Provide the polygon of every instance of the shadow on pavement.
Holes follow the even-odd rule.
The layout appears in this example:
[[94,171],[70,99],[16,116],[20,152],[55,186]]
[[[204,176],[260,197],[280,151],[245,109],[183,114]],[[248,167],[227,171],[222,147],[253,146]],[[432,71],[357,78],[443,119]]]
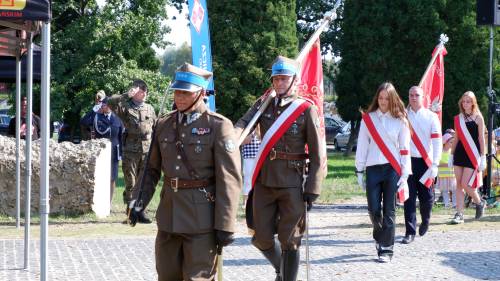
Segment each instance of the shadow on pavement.
[[486,252],[444,252],[437,254],[446,258],[446,260],[442,261],[443,264],[452,268],[456,271],[466,276],[468,276],[476,280],[480,279],[483,280],[500,280],[500,268],[498,265],[500,255],[500,251],[490,251]]
[[363,254],[350,254],[348,255],[344,255],[328,258],[316,260],[312,260],[311,263],[314,264],[324,264],[343,263],[355,263],[376,261],[373,257],[373,255]]

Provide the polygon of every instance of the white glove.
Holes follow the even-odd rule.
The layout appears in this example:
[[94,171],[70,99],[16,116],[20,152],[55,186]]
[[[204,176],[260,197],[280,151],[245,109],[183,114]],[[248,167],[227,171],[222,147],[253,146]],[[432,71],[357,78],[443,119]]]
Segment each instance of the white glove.
[[133,87],[132,89],[131,87],[127,93],[128,97],[131,98],[136,95],[139,90],[139,87]]
[[451,155],[450,153],[448,161],[448,166],[449,168],[453,168],[453,162],[454,158],[452,153]]
[[101,108],[102,104],[100,103],[96,104],[93,108],[93,111],[96,112],[98,112]]
[[[407,180],[406,178],[403,182],[402,179],[403,179],[402,177],[398,183],[398,189],[397,191],[398,193],[406,187],[408,190],[408,185]],[[402,183],[399,183],[400,182]]]
[[431,178],[436,178],[438,174],[438,166],[436,165],[432,165],[431,170]]
[[357,181],[359,186],[364,190],[366,187],[363,176],[363,173],[357,173]]
[[485,170],[487,165],[486,162],[486,156],[484,155],[482,155],[480,159],[479,167],[479,171],[483,171]]
[[[406,184],[407,186],[407,182],[408,176],[406,175],[402,175],[404,176],[401,176],[397,183],[397,186],[401,187],[401,185]],[[398,187],[398,191],[400,190]]]

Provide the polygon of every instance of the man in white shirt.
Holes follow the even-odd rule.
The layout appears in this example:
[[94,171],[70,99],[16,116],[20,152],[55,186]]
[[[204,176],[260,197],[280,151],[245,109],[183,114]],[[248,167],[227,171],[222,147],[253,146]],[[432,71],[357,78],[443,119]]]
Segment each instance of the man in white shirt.
[[419,235],[423,236],[428,230],[434,197],[432,184],[438,173],[438,167],[442,152],[442,146],[441,125],[437,115],[433,112],[423,106],[424,93],[422,88],[414,85],[409,91],[409,106],[407,111],[412,133],[410,149],[412,173],[408,179],[409,191],[409,199],[404,203],[405,223],[406,231],[402,243],[407,244],[413,242],[416,234],[416,199],[418,195],[421,220],[419,228]]

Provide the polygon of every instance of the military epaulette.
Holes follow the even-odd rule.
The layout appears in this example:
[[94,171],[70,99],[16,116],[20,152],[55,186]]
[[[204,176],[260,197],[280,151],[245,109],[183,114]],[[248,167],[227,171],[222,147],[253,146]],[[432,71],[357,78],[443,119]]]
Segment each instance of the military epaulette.
[[228,118],[221,114],[214,112],[210,110],[205,111],[210,115],[224,120],[228,120]]
[[175,114],[177,111],[178,110],[173,110],[173,111],[161,113],[158,117],[158,119],[167,119],[171,116]]

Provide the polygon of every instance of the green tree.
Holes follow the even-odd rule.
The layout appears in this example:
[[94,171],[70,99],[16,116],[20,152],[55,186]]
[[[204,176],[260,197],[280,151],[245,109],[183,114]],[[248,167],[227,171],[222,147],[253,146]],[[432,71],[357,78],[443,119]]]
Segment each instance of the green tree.
[[[297,0],[297,28],[299,40],[301,45],[304,43],[317,28],[317,23],[321,21],[326,13],[333,10],[337,1],[327,0]],[[333,55],[338,56],[339,54],[338,42],[340,31],[340,18],[342,14],[342,1],[340,1],[340,5],[336,11],[338,18],[333,21],[327,29],[323,31],[320,37],[322,49],[322,53],[332,52]]]
[[247,0],[232,4],[221,1],[209,1],[208,6],[210,21],[213,62],[213,67],[215,75],[216,101],[219,112],[226,115],[233,120],[237,120],[262,93],[270,86],[269,69],[275,57],[280,54],[285,56],[294,57],[297,53],[297,47],[295,1],[274,0],[270,1],[265,0],[251,1]]
[[171,47],[166,50],[161,58],[162,64],[160,69],[161,73],[169,77],[173,77],[178,66],[185,62],[191,62],[192,59],[191,48],[186,42],[178,48]]
[[458,114],[458,100],[463,93],[469,90],[473,91],[477,97],[484,117],[486,118],[487,114],[487,110],[486,89],[488,85],[489,57],[488,53],[489,43],[489,29],[485,27],[480,27],[476,26],[476,1],[472,0],[465,1],[447,1],[446,8],[446,13],[442,13],[442,18],[446,22],[447,26],[446,32],[451,39],[447,45],[448,54],[445,58],[445,92],[443,106],[443,129],[452,128],[453,124],[453,116]]
[[432,51],[436,44],[440,33],[447,33],[450,38],[448,46],[448,55],[445,59],[445,93],[443,121],[445,127],[451,126],[451,116],[457,113],[456,101],[463,92],[469,89],[479,93],[486,86],[484,76],[478,69],[487,69],[485,49],[485,32],[475,27],[475,1],[416,0],[408,1],[372,1],[368,3],[350,0],[345,0],[341,26],[341,32],[339,46],[342,59],[340,63],[336,87],[339,97],[337,103],[340,113],[344,119],[352,121],[353,132],[351,140],[357,136],[360,116],[358,108],[367,108],[379,84],[385,81],[393,81],[401,97],[406,103],[409,87],[418,83],[430,60]]
[[82,1],[71,0],[63,2],[57,1],[53,3],[52,70],[53,91],[52,108],[56,118],[61,118],[63,114],[69,118],[73,128],[77,124],[81,110],[87,110],[93,102],[93,95],[100,89],[106,90],[107,95],[124,92],[132,80],[136,78],[143,79],[148,83],[150,95],[150,102],[159,107],[158,101],[167,85],[167,79],[159,73],[160,60],[156,58],[152,45],[163,47],[167,44],[162,40],[168,29],[162,26],[161,21],[167,18],[164,7],[167,0],[152,1],[142,0],[108,0],[102,8],[98,7],[94,0]]
[[[270,86],[269,69],[273,61],[278,54],[290,57],[296,57],[298,42],[296,32],[296,21],[297,21],[295,0],[243,0],[236,3],[224,1],[207,1],[211,36],[212,57],[217,111],[229,117],[234,121],[241,117],[256,99]],[[188,2],[184,0],[171,0],[177,8],[181,9],[180,4]]]

